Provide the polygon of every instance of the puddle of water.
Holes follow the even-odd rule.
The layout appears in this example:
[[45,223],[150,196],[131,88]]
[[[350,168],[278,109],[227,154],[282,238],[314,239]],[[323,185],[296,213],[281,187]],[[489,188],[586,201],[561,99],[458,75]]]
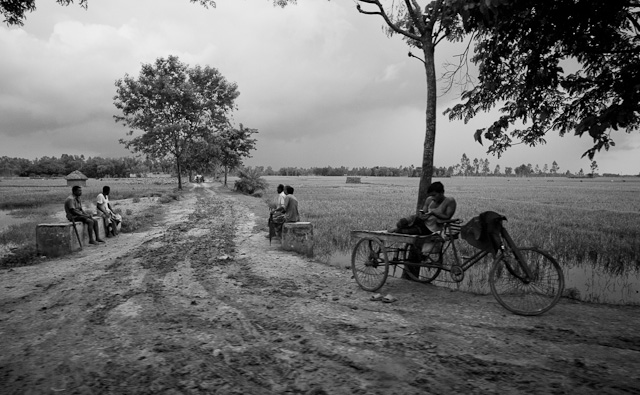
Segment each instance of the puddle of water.
[[636,270],[630,270],[619,275],[615,275],[608,273],[604,268],[585,265],[586,266],[576,266],[569,268],[563,268],[565,279],[565,289],[576,289],[579,294],[577,299],[597,303],[622,304],[629,304],[640,305],[640,271]]
[[6,230],[9,226],[19,224],[25,222],[25,218],[23,218],[15,217],[11,215],[11,211],[4,210],[0,210],[0,232]]
[[[631,269],[622,274],[612,274],[603,268],[590,265],[583,265],[578,264],[562,268],[565,279],[565,293],[572,292],[574,298],[585,302],[625,305],[640,305],[640,270]],[[491,265],[478,263],[465,272],[463,281],[458,283],[453,281],[449,272],[442,271],[434,283],[435,285],[480,294],[491,294],[488,282],[489,272]],[[340,252],[332,255],[328,264],[342,268],[351,266],[351,254]],[[401,277],[402,270],[396,270],[395,277]],[[390,266],[389,274],[393,275],[393,266]]]

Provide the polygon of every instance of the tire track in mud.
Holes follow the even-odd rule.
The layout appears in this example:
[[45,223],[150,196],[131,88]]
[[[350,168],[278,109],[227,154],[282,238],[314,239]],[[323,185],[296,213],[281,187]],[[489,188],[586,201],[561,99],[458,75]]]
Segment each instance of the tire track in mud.
[[[391,279],[385,287],[401,300],[391,305],[368,301],[369,293],[359,290],[346,269],[330,267],[281,250],[264,237],[266,220],[260,217],[255,198],[231,196],[226,188],[214,189],[202,184],[169,208],[166,219],[144,235],[123,235],[121,251],[104,249],[84,252],[72,258],[38,268],[23,268],[4,277],[13,281],[0,302],[0,345],[5,353],[0,356],[0,386],[6,394],[64,392],[75,393],[300,394],[567,393],[576,388],[585,393],[634,392],[637,358],[635,328],[637,308],[622,314],[613,310],[560,304],[552,314],[536,319],[506,315],[492,299]],[[611,355],[602,357],[604,349],[610,349]],[[615,323],[610,327],[597,320]]]

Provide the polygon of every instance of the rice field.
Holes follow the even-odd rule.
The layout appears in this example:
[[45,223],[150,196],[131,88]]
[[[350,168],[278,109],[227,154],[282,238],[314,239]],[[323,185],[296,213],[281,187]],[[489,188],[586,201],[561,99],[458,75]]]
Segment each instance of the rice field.
[[[586,300],[615,303],[631,301],[640,304],[640,199],[640,178],[599,178],[593,179],[539,178],[456,177],[433,180],[443,182],[446,195],[454,197],[458,205],[455,217],[467,221],[484,211],[495,211],[508,217],[506,227],[517,244],[522,246],[535,245],[551,253],[561,264],[565,273],[573,273],[570,277],[584,277],[587,287],[567,279],[567,289],[576,288],[570,296]],[[271,189],[269,196],[275,196],[275,187],[280,183],[294,186],[302,221],[311,221],[314,225],[315,254],[318,258],[329,262],[347,258],[355,243],[350,236],[350,230],[382,230],[391,228],[399,218],[415,212],[419,179],[415,178],[377,177],[363,177],[360,184],[346,183],[346,177],[266,177]],[[607,287],[623,290],[610,297],[598,296],[593,287],[602,276],[624,277],[623,284],[607,282]],[[475,285],[470,290],[484,293],[482,285],[486,276],[480,268],[478,274],[467,273]]]
[[[14,258],[19,261],[24,260],[35,254],[35,232],[37,224],[49,222],[54,215],[62,211],[65,198],[71,194],[71,189],[63,178],[39,179],[19,178],[0,178],[0,264],[11,250],[26,258]],[[95,206],[89,203],[95,202],[95,197],[101,192],[104,185],[109,185],[111,189],[111,201],[117,201],[123,199],[146,197],[172,198],[174,189],[177,185],[176,178],[150,178],[146,179],[89,179],[83,189],[84,210],[95,211]],[[134,216],[127,221],[128,230],[141,226],[142,220]],[[120,210],[115,202],[115,211]]]
[[[48,179],[16,177],[14,178],[0,178],[0,210],[32,209],[58,202],[64,202],[65,198],[71,194],[71,187],[67,186],[65,178],[52,178]],[[137,178],[115,179],[87,179],[87,185],[82,188],[84,199],[88,198],[92,201],[101,191],[103,186],[107,185],[111,187],[111,199],[116,200],[139,196],[159,196],[177,186],[177,178]]]

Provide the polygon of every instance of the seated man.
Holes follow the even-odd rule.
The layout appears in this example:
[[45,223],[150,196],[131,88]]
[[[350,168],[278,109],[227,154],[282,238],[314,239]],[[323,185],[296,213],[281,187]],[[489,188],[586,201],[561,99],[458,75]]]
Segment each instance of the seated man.
[[80,198],[82,194],[82,188],[79,186],[72,186],[72,195],[66,198],[64,206],[67,219],[73,222],[82,222],[87,224],[89,237],[89,244],[96,244],[97,242],[104,243],[104,240],[99,238],[99,228],[98,222],[93,219],[91,215],[87,213],[83,210]]
[[300,219],[298,209],[298,203],[297,198],[293,195],[294,191],[293,187],[288,185],[284,187],[285,197],[281,207],[280,205],[273,213],[273,221],[276,227],[276,233],[277,237],[281,237],[283,225],[286,222],[298,222]]
[[284,185],[280,183],[277,187],[277,194],[273,201],[269,203],[270,216],[269,221],[270,228],[269,230],[270,234],[269,237],[275,236],[277,238],[281,238],[282,225],[285,221],[284,208],[284,203],[286,195],[284,191]]
[[428,196],[423,207],[420,211],[419,217],[424,223],[427,229],[431,233],[436,233],[441,231],[443,227],[440,221],[451,219],[455,213],[457,206],[455,199],[444,195],[444,185],[440,182],[435,182],[430,184],[427,190]]
[[285,192],[286,194],[283,205],[285,216],[285,222],[298,222],[300,218],[298,210],[298,201],[294,194],[294,188],[290,186],[285,186]]
[[442,231],[442,225],[439,221],[451,219],[455,213],[457,206],[455,199],[444,195],[444,185],[440,182],[435,182],[430,184],[427,190],[428,196],[421,210],[414,215],[400,219],[396,225],[396,228],[388,230],[391,233],[397,233],[421,235],[428,235]]
[[96,205],[97,209],[97,213],[103,218],[104,224],[105,232],[108,237],[116,236],[118,234],[117,227],[117,222],[116,215],[112,208],[110,204],[109,198],[110,188],[109,186],[104,186],[102,192],[97,197]]

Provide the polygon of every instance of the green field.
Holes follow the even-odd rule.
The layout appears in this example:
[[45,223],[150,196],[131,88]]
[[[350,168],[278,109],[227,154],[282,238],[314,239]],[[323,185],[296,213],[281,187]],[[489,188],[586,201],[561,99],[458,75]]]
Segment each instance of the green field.
[[[433,180],[444,182],[446,195],[455,197],[458,207],[455,217],[467,221],[484,211],[495,211],[506,216],[508,220],[505,226],[518,245],[535,245],[551,253],[561,263],[567,282],[568,296],[587,301],[627,304],[640,304],[640,178],[607,178],[585,179],[551,178],[456,177]],[[278,183],[294,186],[302,220],[314,223],[315,253],[319,259],[338,264],[348,263],[349,254],[355,243],[350,236],[350,230],[384,230],[393,227],[398,218],[415,212],[419,179],[413,178],[362,177],[362,184],[346,184],[346,177],[267,177],[271,190],[267,197],[273,197]],[[475,267],[466,274],[464,283],[453,285],[446,275],[441,275],[437,284],[480,293],[487,293],[487,267]],[[461,241],[459,245],[471,249],[465,242]]]
[[[515,178],[481,177],[438,179],[445,185],[445,194],[457,199],[458,207],[455,217],[466,222],[483,211],[492,210],[505,215],[508,219],[506,226],[517,243],[524,245],[537,245],[567,263],[597,262],[613,269],[640,267],[640,178],[619,179]],[[317,253],[321,257],[338,251],[347,252],[352,246],[349,231],[356,229],[379,230],[391,228],[399,218],[415,212],[418,182],[417,178],[362,178],[362,184],[345,184],[345,177],[266,177],[272,190],[270,196],[274,194],[277,183],[291,184],[299,201],[302,220],[313,222]]]
[[[38,224],[52,221],[50,216],[63,210],[64,199],[71,194],[71,189],[62,178],[41,179],[19,178],[0,178],[0,267],[28,264],[35,254],[35,231]],[[114,209],[118,213],[117,201],[122,199],[148,197],[157,197],[160,203],[176,199],[178,195],[173,191],[177,184],[176,178],[158,178],[134,179],[89,179],[83,190],[84,208],[95,212],[95,208],[92,204],[104,185],[111,186],[111,200],[116,202]],[[153,219],[143,212],[129,217],[123,225],[123,232],[135,231]],[[15,252],[12,256],[6,255],[10,250]]]

